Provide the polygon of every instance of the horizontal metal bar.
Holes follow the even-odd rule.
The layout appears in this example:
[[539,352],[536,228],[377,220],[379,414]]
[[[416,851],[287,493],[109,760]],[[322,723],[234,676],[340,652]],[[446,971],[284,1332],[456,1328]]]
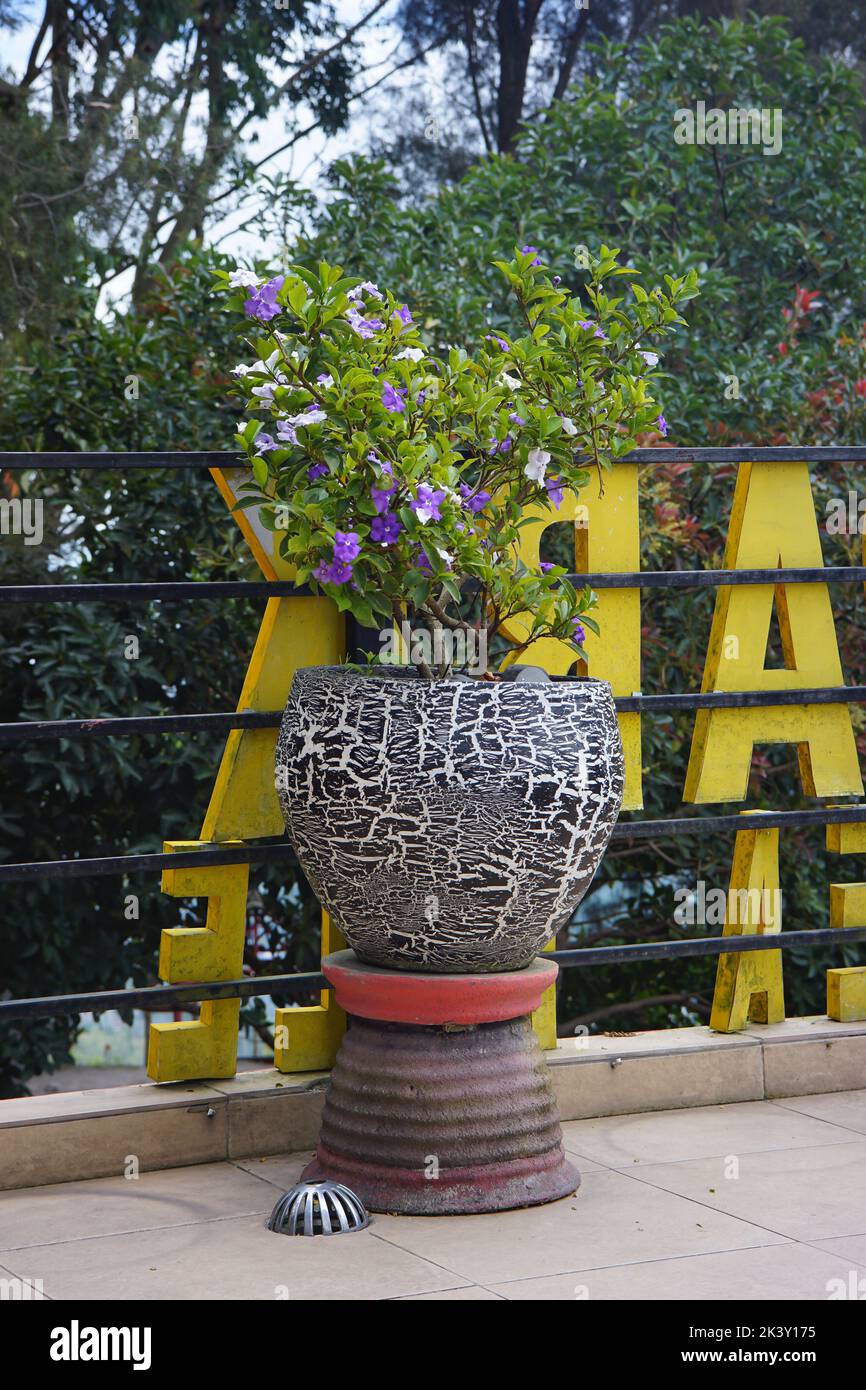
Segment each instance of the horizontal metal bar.
[[612,833],[612,840],[617,842],[694,835],[704,836],[743,830],[776,828],[787,829],[850,823],[866,823],[866,803],[853,806],[826,806],[812,810],[781,812],[768,811],[744,812],[733,815],[699,816],[617,823]]
[[[209,468],[236,467],[247,462],[237,451],[167,451],[81,452],[0,452],[0,468],[17,469],[96,469]],[[681,447],[637,449],[614,462],[635,462],[640,464],[699,463],[732,464],[742,462],[866,462],[866,446],[841,445],[800,447],[796,446],[766,447],[739,446],[727,447]]]
[[790,931],[763,935],[700,937],[677,941],[627,944],[616,946],[568,949],[544,954],[540,959],[557,961],[564,968],[664,959],[695,957],[773,949],[812,948],[822,945],[841,945],[848,941],[866,940],[866,926],[846,928],[826,928]]
[[[48,721],[24,721],[0,724],[0,744],[95,736],[146,736],[204,731],[224,732],[238,728],[268,729],[280,727],[282,711],[238,711],[198,714],[121,717],[102,717]],[[866,702],[866,685],[834,688],[815,687],[778,691],[713,692],[658,695],[615,696],[616,708],[621,712],[643,712],[650,715],[701,709],[763,707]]]
[[159,872],[164,869],[233,864],[267,864],[291,861],[294,853],[290,844],[283,840],[264,844],[253,844],[230,848],[208,849],[169,853],[148,853],[110,856],[86,859],[76,858],[28,863],[0,864],[0,883],[52,879],[71,879],[132,874],[142,872]]
[[866,685],[845,687],[807,687],[774,691],[721,691],[655,695],[616,696],[614,701],[619,712],[641,711],[650,715],[662,713],[703,709],[768,707],[776,706],[848,703],[866,702]]
[[[329,987],[322,973],[295,974],[203,984],[170,985],[0,1001],[0,1023],[26,1018],[57,1016],[114,1009],[142,1008],[163,1011],[202,1001],[300,993]],[[618,946],[570,949],[545,954],[540,959],[556,961],[563,968],[713,955],[775,949],[812,948],[822,945],[835,946],[866,939],[866,926],[850,928],[827,928],[759,935],[701,937],[678,941],[627,944]]]
[[204,1000],[216,1000],[299,993],[328,987],[325,977],[318,972],[243,979],[204,984],[167,985],[13,1000],[0,1000],[0,1023],[24,1018],[57,1016],[114,1009],[142,1008],[159,1011],[170,1010]]
[[278,728],[283,714],[279,711],[247,711],[181,715],[118,717],[21,722],[0,724],[0,744],[61,738],[73,738],[89,736],[115,736],[158,735],[170,733],[194,733],[200,731],[226,732],[232,729],[261,729]]
[[92,451],[0,452],[0,469],[79,470],[141,470],[157,468],[182,469],[239,467],[247,463],[246,457],[235,451],[183,451],[161,450],[157,451]]
[[[285,581],[197,581],[16,585],[0,586],[0,597],[8,603],[55,603],[178,601],[217,598],[271,598],[281,596],[311,596],[310,586],[298,586]],[[866,566],[738,570],[606,572],[572,573],[567,578],[577,587],[591,587],[595,589],[619,589],[626,588],[682,590],[757,584],[866,583]]]
[[[292,860],[293,850],[285,840],[230,848],[205,849],[175,853],[149,853],[86,859],[77,858],[26,863],[0,864],[0,883],[122,875],[204,865],[233,864],[273,864]],[[612,839],[617,842],[685,835],[705,835],[776,827],[787,829],[842,823],[866,823],[866,803],[852,806],[828,806],[806,811],[780,812],[751,812],[718,816],[699,816],[620,823],[613,830]]]
[[639,588],[644,589],[670,589],[674,590],[766,584],[849,583],[866,583],[866,566],[827,566],[811,568],[741,569],[735,570],[694,570],[573,573],[567,577],[575,586],[599,589]]
[[282,596],[310,596],[309,586],[297,586],[290,580],[278,581],[198,581],[16,585],[0,586],[0,597],[4,602],[25,603],[73,602],[77,604],[92,602],[180,601],[203,598],[272,598]]

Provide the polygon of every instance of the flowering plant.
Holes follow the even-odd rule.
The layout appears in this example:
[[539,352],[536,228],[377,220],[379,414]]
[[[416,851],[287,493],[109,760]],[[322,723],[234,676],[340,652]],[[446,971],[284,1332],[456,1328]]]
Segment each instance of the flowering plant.
[[[378,287],[323,263],[316,274],[299,265],[266,281],[246,269],[219,273],[228,304],[258,330],[247,342],[258,358],[233,370],[251,417],[236,436],[253,472],[238,506],[260,506],[263,525],[279,533],[279,552],[295,566],[296,582],[327,594],[368,628],[410,621],[432,634],[482,632],[488,641],[515,615],[531,615],[521,653],[542,636],[570,642],[579,658],[595,595],[570,583],[564,568],[544,563],[532,572],[517,557],[527,507],[559,508],[566,488],[578,492],[589,481],[588,463],[601,470],[633,447],[639,431],[668,428],[649,390],[659,359],[651,341],[684,323],[674,306],[697,293],[695,272],[647,292],[606,246],[591,261],[586,306],[546,270],[535,247],[525,246],[509,261],[497,262],[519,305],[526,333],[515,340],[492,330],[474,357],[455,347],[438,356],[427,347],[409,308]],[[421,674],[446,676],[453,664],[416,659]],[[629,280],[628,299],[608,290]]]

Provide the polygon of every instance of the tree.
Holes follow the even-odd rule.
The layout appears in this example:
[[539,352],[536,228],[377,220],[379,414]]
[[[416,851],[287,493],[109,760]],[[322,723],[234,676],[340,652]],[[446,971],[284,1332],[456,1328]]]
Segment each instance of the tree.
[[[56,324],[57,313],[44,320],[57,284],[67,285],[74,271],[103,283],[134,267],[134,299],[143,303],[153,284],[153,261],[169,268],[190,236],[202,237],[211,201],[224,187],[241,184],[251,164],[243,144],[256,120],[281,107],[293,126],[306,111],[323,130],[333,132],[345,123],[358,56],[355,41],[358,31],[382,10],[386,0],[371,0],[358,22],[347,28],[338,25],[330,0],[155,0],[46,0],[24,68],[15,79],[0,78],[0,136],[12,152],[11,179],[3,204],[5,257],[15,291],[5,302],[7,335],[28,326],[48,334]],[[36,260],[21,249],[36,245],[44,252],[59,233],[58,253]],[[15,16],[0,8],[0,25],[11,26]],[[73,267],[68,256],[74,244],[80,253]]]

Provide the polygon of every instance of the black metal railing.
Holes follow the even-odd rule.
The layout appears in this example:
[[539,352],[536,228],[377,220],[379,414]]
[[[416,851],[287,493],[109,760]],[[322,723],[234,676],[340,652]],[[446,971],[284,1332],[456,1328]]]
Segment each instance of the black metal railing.
[[[304,973],[200,984],[168,985],[0,1001],[0,1022],[117,1008],[173,1009],[207,1000],[297,994],[328,987],[321,973]],[[251,842],[239,847],[0,864],[0,883],[134,874],[201,865],[272,864],[291,860],[293,851],[286,841]],[[289,581],[156,582],[0,586],[2,602],[51,604],[60,602],[179,601],[243,597],[252,599],[305,594]],[[61,738],[118,737],[279,726],[281,711],[228,711],[202,714],[25,721],[0,725],[0,743]],[[613,840],[623,842],[686,836],[709,836],[751,829],[792,828],[866,822],[865,804],[822,806],[807,810],[712,815],[701,813],[668,819],[621,821],[614,829]],[[582,573],[571,578],[597,588],[707,588],[741,584],[866,583],[866,565],[822,568]],[[716,708],[748,708],[791,704],[866,703],[866,685],[781,691],[713,692],[616,697],[617,709],[650,715]],[[234,453],[0,453],[0,469],[205,469],[241,466]],[[683,940],[561,950],[545,956],[568,968],[768,949],[766,936],[702,937]],[[866,446],[803,448],[670,448],[637,450],[620,461],[643,464],[676,463],[733,465],[742,462],[866,462]],[[829,947],[866,939],[866,926],[793,931],[773,935],[772,949]]]

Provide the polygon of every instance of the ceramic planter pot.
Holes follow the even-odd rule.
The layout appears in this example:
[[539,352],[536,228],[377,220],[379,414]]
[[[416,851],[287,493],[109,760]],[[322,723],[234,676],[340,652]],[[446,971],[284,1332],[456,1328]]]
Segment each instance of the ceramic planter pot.
[[607,845],[621,805],[624,777],[622,748],[609,684],[592,679],[532,683],[454,679],[430,682],[411,672],[364,676],[339,667],[313,667],[295,674],[277,744],[277,784],[288,833],[311,886],[358,956],[369,964],[439,973],[490,972],[524,968],[567,919],[584,896]]

